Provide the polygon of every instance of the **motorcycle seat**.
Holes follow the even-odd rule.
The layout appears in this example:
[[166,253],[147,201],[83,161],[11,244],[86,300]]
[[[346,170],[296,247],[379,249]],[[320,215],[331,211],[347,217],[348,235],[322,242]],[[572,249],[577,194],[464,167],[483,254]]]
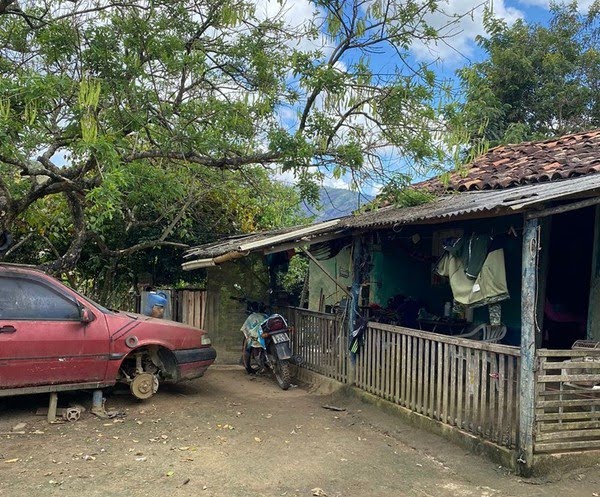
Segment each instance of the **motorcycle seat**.
[[268,318],[261,326],[263,332],[270,333],[270,332],[279,331],[287,328],[287,324],[282,316],[278,315],[275,315]]

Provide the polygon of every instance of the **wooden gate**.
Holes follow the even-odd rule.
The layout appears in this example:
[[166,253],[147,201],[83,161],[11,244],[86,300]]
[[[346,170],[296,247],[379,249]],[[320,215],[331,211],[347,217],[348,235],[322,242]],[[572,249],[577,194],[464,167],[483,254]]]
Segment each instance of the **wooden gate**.
[[543,453],[562,452],[572,450],[600,449],[600,350],[554,350],[540,349],[538,353],[538,367],[535,410],[535,420],[536,426],[535,435],[534,452]]

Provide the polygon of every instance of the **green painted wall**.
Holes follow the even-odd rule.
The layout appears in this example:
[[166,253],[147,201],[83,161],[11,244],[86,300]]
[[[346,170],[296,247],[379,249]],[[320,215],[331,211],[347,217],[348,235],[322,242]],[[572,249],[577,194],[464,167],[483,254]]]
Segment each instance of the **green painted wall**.
[[[433,225],[407,226],[395,231],[380,232],[372,244],[371,301],[385,307],[389,299],[398,294],[414,298],[422,302],[430,313],[442,315],[444,303],[453,300],[449,282],[444,278],[441,284],[432,284],[432,262],[421,259],[435,257],[432,253],[434,231],[462,228],[465,233],[492,234],[502,238],[502,245],[504,249],[507,281],[510,299],[501,303],[502,309],[502,320],[509,330],[504,343],[517,345],[520,340],[520,311],[522,221],[519,215],[505,218],[499,218]],[[485,306],[474,311],[474,322],[479,323],[488,322],[488,312]],[[518,236],[507,234],[512,226]]]
[[[443,315],[444,302],[452,301],[452,293],[447,279],[437,277],[439,284],[433,284],[432,269],[438,256],[433,254],[434,231],[461,229],[466,233],[491,234],[502,239],[502,245],[504,249],[507,283],[511,298],[501,303],[503,323],[508,327],[508,333],[503,343],[518,345],[520,341],[521,310],[520,305],[521,296],[522,218],[518,216],[507,217],[439,224],[434,225],[407,226],[394,230],[374,232],[366,237],[371,256],[369,302],[385,307],[389,299],[399,294],[419,300],[431,314]],[[309,271],[309,309],[318,310],[321,291],[324,296],[325,305],[334,305],[345,295],[312,262]],[[351,249],[348,247],[334,258],[321,262],[331,275],[335,275],[338,281],[347,287],[351,286]],[[485,306],[474,310],[474,323],[489,322],[488,310]],[[512,226],[516,235],[507,233]]]
[[[340,301],[346,295],[315,263],[311,261],[309,265],[309,309],[314,310],[319,310],[319,305],[321,296],[323,294],[324,306],[332,306]],[[336,256],[330,259],[319,261],[328,274],[335,278],[343,286],[349,288],[352,284],[351,246],[347,246],[340,251]]]

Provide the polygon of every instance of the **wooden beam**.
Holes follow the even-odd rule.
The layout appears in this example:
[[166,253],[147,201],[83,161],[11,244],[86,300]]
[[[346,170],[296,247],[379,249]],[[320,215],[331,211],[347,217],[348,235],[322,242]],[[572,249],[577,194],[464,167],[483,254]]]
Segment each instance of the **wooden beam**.
[[524,216],[526,220],[534,219],[562,213],[580,209],[600,204],[600,196],[595,196],[597,197],[590,198],[580,201],[555,207],[553,207],[537,211],[533,211],[529,212]]
[[351,297],[351,293],[343,286],[332,276],[328,273],[324,266],[306,249],[302,246],[301,249],[306,256],[332,281],[337,286],[349,297]]
[[307,247],[315,244],[350,236],[347,233],[337,232],[311,238],[307,236],[298,241],[270,247],[264,250],[262,254],[267,255],[303,247]]
[[536,324],[537,270],[539,242],[538,218],[526,219],[524,225],[522,255],[521,312],[521,345],[520,350],[521,360],[520,367],[519,438],[518,449],[519,455],[518,460],[520,472],[526,476],[532,472],[533,462],[536,378]]
[[213,259],[209,258],[210,259],[203,259],[186,262],[182,264],[182,269],[187,271],[202,268],[208,267],[212,267],[216,265]]
[[265,237],[260,240],[243,244],[238,247],[238,251],[243,252],[249,251],[268,246],[271,246],[280,242],[285,242],[308,235],[319,230],[331,228],[339,224],[340,218],[320,223],[282,234],[269,237]]
[[552,226],[552,217],[542,218],[539,224],[540,238],[539,243],[541,244],[539,254],[537,277],[537,287],[536,292],[538,305],[536,312],[536,318],[538,326],[536,330],[536,347],[541,349],[543,337],[541,328],[544,326],[544,305],[546,298],[547,283],[550,255],[550,238]]
[[[358,319],[360,315],[360,297],[362,286],[361,261],[364,249],[363,239],[360,235],[353,238],[352,253],[352,292],[349,304],[350,313],[348,321],[347,338],[347,347],[351,344],[352,335],[358,323]],[[348,380],[349,385],[354,385],[358,384],[358,380],[357,375],[359,370],[356,365],[357,355],[365,353],[364,347],[363,350],[356,353],[351,352],[348,367]]]

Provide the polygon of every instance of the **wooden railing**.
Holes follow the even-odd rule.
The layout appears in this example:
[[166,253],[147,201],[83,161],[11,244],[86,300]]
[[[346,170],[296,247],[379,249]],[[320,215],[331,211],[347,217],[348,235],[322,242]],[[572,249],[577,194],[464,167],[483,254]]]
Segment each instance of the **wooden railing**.
[[347,339],[347,327],[334,315],[293,308],[285,310],[288,320],[295,327],[294,350],[306,360],[303,367],[344,383],[352,384],[368,392],[418,413],[447,424],[458,427],[498,444],[514,447],[517,441],[519,402],[519,348],[457,338],[378,323],[369,323],[355,365],[352,369]]
[[536,453],[562,452],[571,450],[600,449],[600,350],[552,350],[540,349],[538,353],[538,364],[535,419],[536,424],[534,449]]
[[347,333],[343,326],[343,321],[339,316],[296,308],[288,308],[285,312],[288,320],[288,324],[294,327],[293,340],[294,353],[300,355],[304,361],[303,367],[344,383],[348,383],[349,361],[349,354],[347,344]]
[[519,348],[463,339],[377,323],[369,323],[364,344],[357,359],[356,370],[356,386],[383,398],[431,418],[473,433],[493,442],[510,447],[515,446],[517,437],[519,396],[518,392]]

